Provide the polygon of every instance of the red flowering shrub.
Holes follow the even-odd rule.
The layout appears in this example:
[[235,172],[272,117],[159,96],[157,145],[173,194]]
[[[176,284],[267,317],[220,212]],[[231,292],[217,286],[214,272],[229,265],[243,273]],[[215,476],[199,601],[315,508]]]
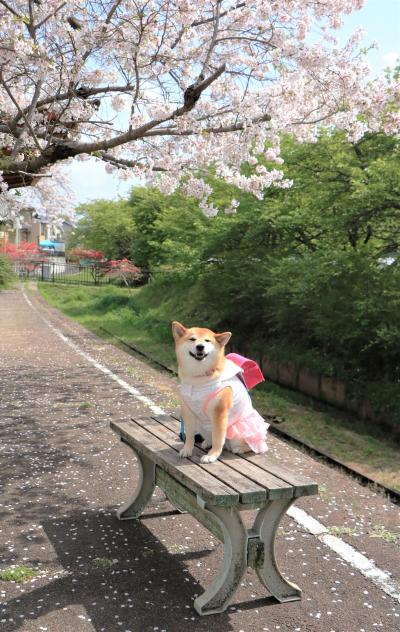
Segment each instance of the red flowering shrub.
[[6,244],[5,249],[5,253],[8,257],[10,259],[18,265],[19,273],[23,272],[24,275],[29,276],[45,259],[38,245],[30,242],[23,241],[18,245],[10,243]]
[[69,251],[68,256],[71,261],[87,261],[91,265],[95,265],[101,263],[105,263],[106,259],[103,252],[97,250],[80,248],[76,248]]
[[111,260],[107,262],[107,274],[117,282],[129,286],[133,285],[141,280],[143,276],[142,270],[127,259],[123,259],[121,260]]
[[8,257],[14,261],[18,261],[37,260],[41,257],[41,251],[37,244],[29,242],[23,241],[18,245],[11,243],[7,243],[5,247],[5,253]]

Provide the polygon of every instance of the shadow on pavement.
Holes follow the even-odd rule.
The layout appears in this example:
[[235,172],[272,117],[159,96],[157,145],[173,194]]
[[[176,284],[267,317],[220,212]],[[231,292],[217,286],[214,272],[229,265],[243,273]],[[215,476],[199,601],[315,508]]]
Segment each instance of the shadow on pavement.
[[[3,619],[12,616],[14,621],[3,623],[2,632],[12,632],[20,629],[22,620],[27,625],[40,617],[46,627],[45,615],[52,613],[50,630],[80,630],[79,621],[84,624],[83,616],[96,631],[112,632],[116,630],[145,632],[156,629],[180,632],[188,627],[195,631],[210,631],[210,623],[222,632],[233,630],[228,613],[199,618],[192,606],[195,594],[201,594],[203,589],[188,571],[185,561],[207,556],[211,551],[172,552],[162,545],[142,521],[119,522],[110,510],[97,512],[75,512],[69,516],[43,522],[44,533],[52,546],[63,569],[52,573],[52,577],[25,584],[26,591],[4,604]],[[75,611],[71,612],[73,619],[68,620],[65,610],[75,605],[79,607],[80,619]],[[242,609],[257,607],[257,602],[240,605]],[[266,606],[270,599],[258,600]],[[58,618],[60,627],[53,627]],[[271,604],[276,602],[271,597]]]

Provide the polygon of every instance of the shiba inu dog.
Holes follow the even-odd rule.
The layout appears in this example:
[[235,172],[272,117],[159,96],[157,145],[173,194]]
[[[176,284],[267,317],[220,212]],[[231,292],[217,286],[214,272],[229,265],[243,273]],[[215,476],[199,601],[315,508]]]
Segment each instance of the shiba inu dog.
[[204,463],[216,462],[224,447],[237,454],[252,451],[260,453],[267,450],[266,439],[267,425],[259,414],[253,408],[250,397],[243,382],[239,377],[242,370],[238,365],[225,357],[225,347],[231,336],[230,332],[216,333],[206,328],[193,327],[187,328],[175,320],[172,324],[172,331],[175,342],[177,360],[179,369],[178,373],[181,383],[179,387],[186,436],[184,446],[180,452],[180,457],[187,457],[192,454],[195,434],[200,433],[204,439],[202,449],[212,449],[200,460]]

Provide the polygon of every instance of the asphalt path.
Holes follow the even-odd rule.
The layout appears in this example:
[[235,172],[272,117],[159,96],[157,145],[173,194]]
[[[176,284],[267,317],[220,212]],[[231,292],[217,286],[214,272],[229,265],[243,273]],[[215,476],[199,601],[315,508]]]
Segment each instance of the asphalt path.
[[221,562],[221,544],[189,515],[171,513],[173,508],[158,489],[141,520],[121,523],[115,519],[115,509],[126,500],[137,478],[137,465],[131,453],[109,429],[109,421],[125,419],[139,412],[176,411],[175,380],[102,340],[45,303],[36,290],[0,292],[0,570],[21,564],[38,570],[35,578],[20,583],[0,581],[0,631],[99,632],[196,631],[367,632],[400,632],[400,544],[392,534],[400,532],[400,508],[335,469],[324,464],[270,435],[270,452],[320,483],[320,496],[300,499],[291,513],[284,518],[277,537],[276,555],[283,574],[303,588],[303,601],[279,605],[259,583],[253,570],[249,570],[227,613],[200,618],[192,608],[193,599],[202,592]]

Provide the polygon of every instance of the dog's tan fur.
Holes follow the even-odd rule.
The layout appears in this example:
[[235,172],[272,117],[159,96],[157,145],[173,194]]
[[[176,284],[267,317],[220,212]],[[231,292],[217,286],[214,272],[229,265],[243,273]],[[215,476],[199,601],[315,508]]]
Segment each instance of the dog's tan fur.
[[[208,329],[195,327],[188,328],[175,320],[172,324],[172,331],[175,342],[178,365],[179,369],[178,373],[182,382],[195,386],[201,386],[212,380],[217,379],[223,372],[225,365],[225,347],[231,336],[231,332],[216,333]],[[207,407],[207,414],[210,418],[212,423],[212,429],[211,450],[201,460],[207,464],[216,461],[222,452],[226,439],[229,412],[232,406],[232,389],[228,386],[219,391],[217,395],[211,399]],[[194,415],[182,399],[181,404],[185,427],[186,441],[179,455],[186,457],[192,454],[194,443],[196,420]],[[203,345],[208,355],[199,362],[192,359],[190,353],[194,353],[197,345]],[[230,447],[233,451],[238,453],[248,451],[248,446],[240,440]],[[211,447],[206,439],[202,444],[203,448]]]

